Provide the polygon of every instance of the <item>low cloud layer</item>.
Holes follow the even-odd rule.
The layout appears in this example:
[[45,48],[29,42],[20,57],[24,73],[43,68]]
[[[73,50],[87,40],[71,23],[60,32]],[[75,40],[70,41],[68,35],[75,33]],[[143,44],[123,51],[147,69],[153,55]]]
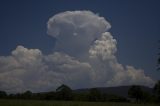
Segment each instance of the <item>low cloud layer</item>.
[[139,84],[148,86],[152,86],[155,82],[150,77],[145,75],[144,70],[140,69],[135,69],[133,66],[123,65],[119,63],[115,55],[117,51],[117,43],[113,36],[108,31],[111,27],[110,23],[103,17],[97,15],[90,11],[68,11],[57,14],[50,18],[47,24],[47,33],[57,39],[56,44],[54,48],[54,52],[48,55],[44,55],[41,50],[37,49],[29,49],[19,45],[16,49],[12,51],[10,56],[0,56],[0,90],[4,90],[8,92],[22,92],[26,90],[30,90],[34,92],[53,90],[58,86],[62,84],[66,84],[74,88],[94,87],[99,86],[113,86],[124,85]]

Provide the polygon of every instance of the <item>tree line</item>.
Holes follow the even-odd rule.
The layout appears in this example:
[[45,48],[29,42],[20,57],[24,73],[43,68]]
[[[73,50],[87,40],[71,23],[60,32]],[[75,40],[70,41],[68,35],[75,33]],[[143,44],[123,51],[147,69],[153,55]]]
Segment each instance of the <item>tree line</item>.
[[109,94],[103,93],[96,88],[92,88],[87,92],[76,92],[69,87],[70,86],[64,85],[64,84],[57,88],[56,91],[40,93],[32,93],[31,91],[27,91],[23,93],[12,94],[8,94],[4,91],[0,91],[0,99],[21,99],[44,100],[55,100],[72,101],[86,101],[103,102],[135,102],[139,103],[150,102],[160,102],[160,81],[158,81],[155,85],[152,94],[148,92],[142,90],[141,86],[137,85],[131,85],[128,91],[128,97],[123,97],[111,94]]

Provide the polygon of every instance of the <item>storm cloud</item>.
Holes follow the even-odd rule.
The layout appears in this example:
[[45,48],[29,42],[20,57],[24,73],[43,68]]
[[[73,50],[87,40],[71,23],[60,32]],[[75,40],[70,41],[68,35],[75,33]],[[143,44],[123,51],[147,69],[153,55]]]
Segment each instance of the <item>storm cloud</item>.
[[111,28],[111,26],[108,21],[105,20],[104,17],[101,17],[89,11],[68,11],[66,12],[60,13],[50,18],[47,24],[48,30],[49,31],[47,31],[49,35],[55,37],[57,40],[55,48],[55,51],[65,52],[66,53],[73,56],[79,56],[83,57],[84,54],[88,53],[88,51],[91,45],[94,41],[94,40],[98,39],[101,35],[103,33]]
[[62,84],[66,84],[72,87],[73,89],[78,88],[90,87],[105,86],[113,86],[124,85],[139,84],[148,86],[152,86],[154,84],[154,80],[148,76],[146,76],[143,69],[137,69],[132,66],[124,65],[120,64],[117,59],[115,54],[117,51],[117,41],[113,38],[112,33],[108,32],[111,27],[110,23],[104,18],[90,11],[69,11],[65,12],[59,13],[49,19],[47,23],[47,33],[52,37],[56,38],[56,44],[54,48],[54,52],[47,55],[43,54],[41,50],[37,49],[29,49],[19,45],[16,49],[12,51],[10,56],[0,56],[0,90],[4,90],[8,92],[22,92],[26,90],[30,90],[34,92],[43,91],[53,90],[58,86]]

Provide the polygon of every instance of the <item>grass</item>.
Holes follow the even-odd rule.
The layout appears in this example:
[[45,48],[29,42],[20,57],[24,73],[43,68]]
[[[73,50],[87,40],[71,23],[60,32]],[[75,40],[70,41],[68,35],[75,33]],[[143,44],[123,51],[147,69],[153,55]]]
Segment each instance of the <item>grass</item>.
[[41,100],[43,101],[37,100],[0,100],[0,106],[159,106],[159,104],[141,104],[125,103],[119,103],[103,102],[84,102],[68,101],[47,101]]

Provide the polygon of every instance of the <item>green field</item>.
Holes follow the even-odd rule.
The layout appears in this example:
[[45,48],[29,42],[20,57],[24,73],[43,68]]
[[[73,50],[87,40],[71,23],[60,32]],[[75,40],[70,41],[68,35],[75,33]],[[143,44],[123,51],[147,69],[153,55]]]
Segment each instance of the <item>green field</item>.
[[140,104],[124,103],[112,103],[108,102],[110,103],[106,102],[77,102],[73,101],[75,102],[69,101],[71,102],[67,101],[47,101],[41,100],[43,101],[37,100],[0,100],[0,106],[160,106],[157,104]]

